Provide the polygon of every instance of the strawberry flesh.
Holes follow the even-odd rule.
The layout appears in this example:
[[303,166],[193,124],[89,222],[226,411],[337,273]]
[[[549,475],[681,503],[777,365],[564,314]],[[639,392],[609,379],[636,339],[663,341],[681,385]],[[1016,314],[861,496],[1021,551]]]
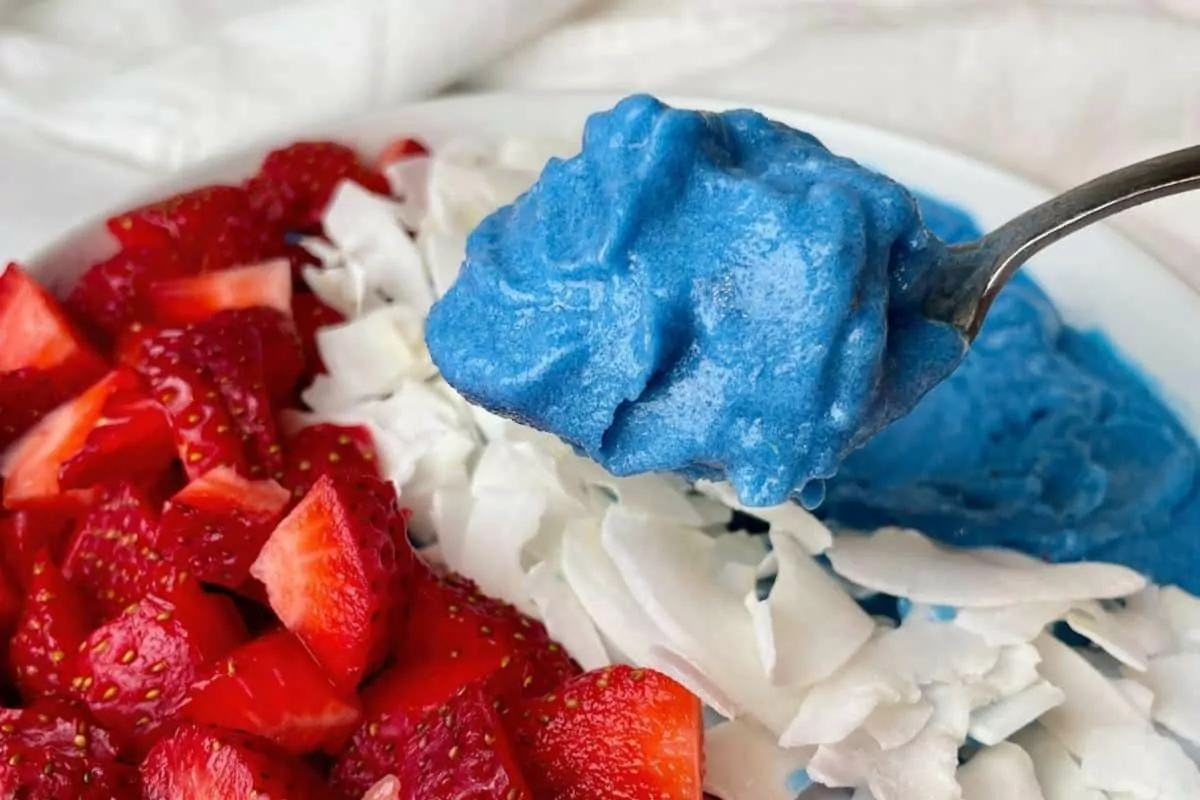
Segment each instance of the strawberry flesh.
[[79,653],[78,691],[96,719],[140,753],[157,738],[159,729],[172,721],[186,699],[192,685],[207,674],[212,664],[247,638],[243,624],[229,598],[204,593],[195,583],[188,580],[163,597],[150,594],[115,619],[98,628],[87,639]]
[[217,467],[187,485],[168,502],[163,511],[157,543],[158,550],[168,561],[188,571],[203,581],[236,590],[248,579],[250,566],[275,527],[283,517],[290,500],[290,494],[275,482],[247,480],[228,467]]
[[55,408],[75,394],[75,387],[65,387],[56,380],[53,372],[32,368],[23,368],[13,371],[0,373],[0,452],[13,443]]
[[269,153],[263,162],[257,175],[247,183],[247,190],[260,214],[294,231],[306,230],[318,223],[337,185],[343,180],[351,180],[376,193],[388,195],[388,184],[381,174],[365,165],[354,150],[336,142],[317,141],[296,143]]
[[362,426],[342,426],[323,423],[299,429],[286,443],[286,464],[279,481],[298,498],[304,496],[321,476],[329,475],[352,479],[359,476],[378,477],[377,457],[370,432]]
[[76,655],[80,645],[95,625],[94,613],[83,593],[65,579],[46,551],[42,551],[33,565],[26,599],[16,634],[12,640],[9,658],[16,684],[25,700],[31,701],[41,697],[69,698],[68,689],[76,671]]
[[288,631],[274,631],[242,646],[218,662],[211,674],[193,688],[184,716],[196,722],[239,731],[269,740],[291,753],[302,754],[322,749],[337,753],[358,724],[362,713],[355,695],[337,691],[298,639]]
[[19,585],[25,586],[35,560],[43,549],[47,550],[52,561],[59,564],[72,528],[72,516],[53,509],[37,509],[13,512],[0,518],[0,554],[11,575]]
[[70,323],[56,301],[16,264],[9,264],[0,276],[0,374],[26,368],[52,370],[63,376],[60,382],[71,379],[77,387],[87,385],[101,376],[107,368],[103,361]]
[[233,268],[222,271],[158,282],[150,290],[154,319],[161,326],[180,326],[201,322],[223,310],[261,307],[272,308],[284,314],[291,314],[292,284],[291,267],[287,259],[274,259],[263,263]]
[[259,798],[263,800],[328,800],[329,795],[319,776],[307,765],[264,741],[211,727],[186,724],[155,744],[139,768],[144,800],[221,800],[237,798]]
[[393,485],[366,476],[354,480],[323,476],[272,533],[250,571],[266,587],[270,605],[284,625],[301,639],[339,690],[351,690],[388,655],[388,635],[402,617],[407,600],[406,587],[415,568],[415,556],[409,547],[397,548],[395,543],[404,541],[405,516],[398,507]]
[[338,311],[326,305],[313,293],[296,293],[292,300],[292,314],[304,353],[306,365],[306,374],[309,378],[327,371],[317,345],[316,334],[320,329],[345,322],[346,318]]
[[157,247],[131,246],[118,252],[109,258],[93,265],[85,272],[68,297],[67,305],[76,317],[108,338],[116,338],[130,325],[151,319],[152,311],[150,292],[156,282],[177,279],[193,273],[194,268],[179,250],[169,247]]

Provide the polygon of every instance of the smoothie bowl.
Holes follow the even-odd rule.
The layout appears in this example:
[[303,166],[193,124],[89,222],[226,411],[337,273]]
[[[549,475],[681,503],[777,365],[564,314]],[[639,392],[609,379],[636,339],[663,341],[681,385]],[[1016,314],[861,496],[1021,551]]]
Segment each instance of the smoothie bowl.
[[[549,158],[574,154],[585,118],[618,98],[577,95],[454,98],[302,135],[303,144],[268,147],[184,175],[0,277],[4,502],[0,604],[7,694],[0,724],[0,794],[6,797],[185,798],[718,798],[722,800],[1195,797],[1200,791],[1200,599],[1199,505],[1200,355],[1183,346],[1200,317],[1200,300],[1177,278],[1108,228],[1085,231],[1047,252],[1006,292],[966,363],[909,414],[849,458],[813,514],[794,504],[748,509],[728,485],[655,473],[617,479],[555,438],[470,405],[439,376],[424,342],[424,318],[457,277],[468,235],[486,216],[530,187]],[[964,240],[1044,199],[1046,193],[958,156],[857,126],[773,108],[763,111],[920,192],[923,218],[943,240]],[[683,100],[673,105],[718,110],[735,104]]]

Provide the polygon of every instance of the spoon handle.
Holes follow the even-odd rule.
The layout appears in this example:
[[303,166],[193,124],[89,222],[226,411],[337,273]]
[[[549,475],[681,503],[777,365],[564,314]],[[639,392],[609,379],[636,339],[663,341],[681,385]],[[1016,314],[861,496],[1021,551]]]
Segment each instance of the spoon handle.
[[1059,195],[1023,213],[974,242],[952,247],[948,274],[955,288],[951,294],[943,295],[938,305],[951,313],[947,316],[973,339],[994,298],[1012,276],[1031,256],[1075,231],[1124,210],[1158,198],[1200,188],[1200,146],[1193,146],[1130,165],[1099,177]]

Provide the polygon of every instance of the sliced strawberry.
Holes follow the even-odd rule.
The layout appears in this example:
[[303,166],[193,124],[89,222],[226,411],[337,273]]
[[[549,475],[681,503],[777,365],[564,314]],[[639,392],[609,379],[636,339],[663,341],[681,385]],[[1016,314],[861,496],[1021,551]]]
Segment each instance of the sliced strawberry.
[[143,322],[135,322],[122,329],[116,334],[112,354],[117,364],[138,371],[140,366],[143,362],[143,343],[152,340],[164,330],[159,326]]
[[286,466],[279,480],[296,497],[303,497],[321,476],[331,475],[352,479],[359,476],[378,477],[377,459],[371,434],[366,428],[359,426],[341,426],[324,423],[301,428],[286,443]]
[[166,592],[182,577],[154,549],[159,527],[158,511],[144,491],[127,484],[118,484],[104,489],[94,505],[80,521],[67,548],[62,570],[68,579],[88,592],[97,600],[103,616],[110,617],[119,613],[151,592]]
[[3,652],[4,643],[7,643],[17,627],[21,610],[22,596],[19,585],[9,576],[7,571],[0,566],[0,653]]
[[309,377],[326,372],[326,368],[321,357],[316,341],[316,332],[322,328],[342,323],[346,318],[339,312],[323,303],[314,293],[296,293],[292,300],[292,314],[304,353],[307,369],[306,373]]
[[273,481],[249,481],[227,467],[217,467],[190,483],[169,501],[163,512],[157,549],[170,561],[207,582],[236,589],[248,579],[250,566],[275,527],[283,517],[290,500],[289,493]]
[[85,800],[138,800],[137,774],[133,769],[117,762],[117,754],[106,731],[93,723],[83,709],[53,701],[39,701],[24,709],[0,711],[0,795],[6,798],[25,798],[29,800],[59,800],[66,798]]
[[552,694],[529,702],[518,712],[505,716],[506,724],[513,736],[520,762],[536,796],[580,800],[603,797],[653,798],[701,798],[702,746],[702,713],[698,699],[670,678],[653,671],[622,665],[589,672],[573,679]]
[[132,743],[135,751],[140,751],[155,738],[159,729],[174,720],[192,685],[207,674],[213,663],[239,645],[247,636],[242,622],[229,598],[204,593],[195,582],[186,581],[163,597],[148,595],[117,618],[101,626],[88,637],[79,654],[79,692],[97,720],[124,741]]
[[410,137],[402,137],[392,141],[382,151],[376,162],[378,171],[382,173],[389,166],[397,162],[417,157],[427,156],[430,151],[422,142]]
[[360,797],[369,787],[396,770],[396,756],[416,734],[417,726],[428,712],[446,703],[460,688],[477,682],[495,670],[493,665],[482,661],[457,658],[389,668],[375,679],[363,693],[363,720],[333,769],[331,780],[345,797]]
[[358,724],[362,713],[355,695],[338,692],[299,640],[290,632],[281,630],[269,633],[244,645],[219,661],[209,677],[196,684],[184,714],[193,721],[251,734],[271,741],[291,753],[302,754],[324,748],[337,753]]
[[26,599],[16,634],[12,641],[9,656],[16,684],[25,700],[30,701],[40,697],[67,698],[69,685],[76,672],[76,652],[97,621],[92,609],[83,593],[64,578],[60,570],[50,559],[47,551],[42,551],[33,565]]
[[407,627],[394,644],[397,657],[404,665],[425,662],[439,663],[454,660],[476,664],[477,668],[495,674],[489,682],[489,690],[503,701],[535,696],[552,691],[580,671],[561,647],[552,641],[541,623],[528,617],[509,604],[481,594],[471,581],[455,574],[440,578],[424,571],[415,583]]
[[[421,734],[408,740],[396,755],[397,766],[396,775],[405,798],[457,798],[478,797],[532,800],[533,796],[491,699],[475,684],[460,689],[445,703],[429,712],[419,723]],[[571,795],[579,800],[606,797],[646,798],[673,795],[627,794]],[[546,793],[547,798],[560,796]]]
[[85,386],[103,375],[108,367],[72,326],[54,299],[16,264],[9,264],[0,277],[0,373],[29,368],[54,371],[64,377],[57,378],[62,385],[69,377],[77,387]]
[[323,476],[272,533],[250,571],[265,585],[271,607],[286,627],[296,633],[339,689],[351,690],[387,656],[389,634],[404,613],[407,583],[415,570],[415,557],[410,548],[397,549],[395,542],[404,541],[405,515],[399,510],[393,485],[373,478],[345,480]]
[[71,515],[52,509],[36,509],[13,512],[0,519],[0,553],[11,574],[19,585],[25,585],[35,560],[41,550],[47,549],[53,562],[59,563],[70,535],[73,519]]
[[181,727],[155,744],[139,768],[144,800],[231,800],[243,798],[258,798],[262,800],[328,800],[330,794],[318,775],[304,763],[263,741],[219,729],[188,724]]
[[32,368],[25,368],[9,372],[0,373],[0,451],[4,450],[60,404],[75,394],[76,388],[64,387],[56,378],[54,372]]
[[318,223],[337,185],[343,180],[351,180],[376,193],[388,195],[388,184],[382,175],[366,166],[352,149],[334,142],[300,142],[267,154],[258,174],[246,184],[253,203],[262,215],[293,230],[303,230]]
[[284,314],[291,314],[292,285],[291,266],[287,259],[273,259],[262,263],[228,269],[223,271],[159,282],[150,289],[154,318],[160,325],[179,326],[200,322],[223,310],[261,307],[272,308]]
[[151,319],[150,289],[158,281],[176,279],[195,272],[196,266],[177,249],[172,247],[135,247],[126,248],[89,268],[78,281],[67,300],[67,305],[79,319],[110,337],[117,337],[131,325]]

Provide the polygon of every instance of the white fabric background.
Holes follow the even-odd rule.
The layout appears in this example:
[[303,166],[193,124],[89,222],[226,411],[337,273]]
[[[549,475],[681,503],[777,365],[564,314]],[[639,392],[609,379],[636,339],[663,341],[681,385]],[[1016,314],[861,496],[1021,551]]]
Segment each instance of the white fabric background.
[[[1128,161],[1200,141],[1200,0],[423,0],[0,0],[0,241],[5,255],[21,256],[79,218],[97,212],[162,173],[304,121],[337,116],[454,89],[595,87],[684,91],[791,105],[865,121],[954,147],[1059,188]],[[1120,223],[1139,241],[1200,285],[1200,197],[1180,197],[1132,212]]]

